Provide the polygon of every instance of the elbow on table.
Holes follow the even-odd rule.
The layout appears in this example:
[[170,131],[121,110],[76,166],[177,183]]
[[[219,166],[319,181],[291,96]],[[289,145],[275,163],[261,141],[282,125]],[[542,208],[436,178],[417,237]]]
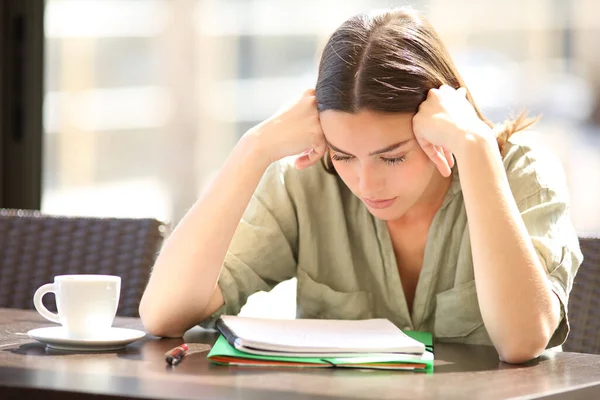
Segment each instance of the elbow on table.
[[157,312],[146,304],[142,303],[139,308],[139,314],[145,329],[150,335],[161,337],[168,337],[175,338],[182,337],[186,330],[178,329],[171,323]]
[[509,350],[499,351],[500,360],[506,363],[513,364],[522,364],[534,359],[538,357],[541,352],[535,352],[528,349],[517,349],[513,350]]
[[522,337],[515,341],[496,346],[501,361],[512,364],[521,364],[537,358],[545,350],[550,339],[547,335],[540,334],[538,335],[534,335],[527,337]]

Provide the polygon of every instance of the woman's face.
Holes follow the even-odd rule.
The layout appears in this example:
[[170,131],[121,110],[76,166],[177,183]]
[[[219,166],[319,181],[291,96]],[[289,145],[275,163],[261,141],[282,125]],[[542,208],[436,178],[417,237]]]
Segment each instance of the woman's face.
[[377,218],[388,221],[398,220],[427,203],[440,191],[435,189],[444,179],[416,141],[412,128],[413,113],[384,113],[369,111],[362,111],[355,114],[328,110],[320,113],[321,124],[329,147],[330,157],[335,168],[341,178],[354,194],[361,199],[371,213]]

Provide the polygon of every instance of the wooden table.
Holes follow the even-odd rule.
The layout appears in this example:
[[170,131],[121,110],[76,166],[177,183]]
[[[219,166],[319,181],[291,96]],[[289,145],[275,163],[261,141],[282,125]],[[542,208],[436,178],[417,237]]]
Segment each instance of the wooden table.
[[[87,398],[110,399],[120,398],[219,399],[324,399],[343,398],[366,399],[409,398],[499,398],[522,397],[532,398],[546,396],[553,398],[600,398],[600,356],[575,353],[561,353],[547,352],[538,359],[526,365],[514,366],[499,362],[497,354],[492,347],[442,344],[435,344],[436,363],[434,372],[430,374],[421,373],[338,369],[269,369],[218,366],[208,363],[205,349],[217,339],[215,332],[198,329],[190,330],[183,339],[158,339],[148,336],[118,352],[80,354],[54,351],[30,339],[25,333],[30,329],[51,325],[34,311],[0,309],[0,399],[20,398],[27,399],[80,399]],[[185,357],[183,362],[176,367],[166,366],[163,353],[184,341],[188,343],[196,343],[196,352]],[[117,318],[115,326],[141,329],[141,320],[132,318]]]

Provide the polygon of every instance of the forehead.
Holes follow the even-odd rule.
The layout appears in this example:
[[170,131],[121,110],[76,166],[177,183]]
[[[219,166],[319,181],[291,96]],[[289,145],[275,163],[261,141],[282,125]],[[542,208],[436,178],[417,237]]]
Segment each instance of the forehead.
[[412,119],[415,113],[386,113],[366,110],[355,113],[350,113],[332,110],[328,110],[320,113],[321,124],[326,135],[330,131],[334,134],[341,130],[342,131],[349,134],[361,132],[364,133],[384,133],[388,134],[394,131],[404,131],[409,130],[412,135]]
[[371,111],[361,111],[357,113],[349,113],[331,110],[320,112],[320,118],[322,129],[327,140],[334,145],[343,145],[347,147],[351,145],[360,147],[364,150],[368,150],[372,147],[380,147],[401,141],[413,138],[414,136],[412,129],[412,118],[415,113],[386,113]]

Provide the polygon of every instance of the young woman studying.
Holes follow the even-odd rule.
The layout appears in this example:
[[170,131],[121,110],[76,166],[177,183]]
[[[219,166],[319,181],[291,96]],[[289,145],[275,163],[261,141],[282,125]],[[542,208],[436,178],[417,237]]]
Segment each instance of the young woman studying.
[[560,164],[546,151],[528,143],[526,132],[518,133],[534,123],[523,115],[495,126],[481,114],[435,30],[421,14],[406,8],[354,15],[334,32],[322,53],[315,90],[307,90],[295,104],[249,130],[236,145],[214,181],[175,229],[159,254],[139,310],[148,332],[160,336],[179,336],[196,324],[210,325],[220,314],[237,314],[252,293],[269,290],[281,281],[297,276],[297,314],[299,318],[357,319],[383,317],[404,329],[430,331],[440,341],[494,345],[503,361],[518,363],[537,357],[545,348],[562,345],[568,333],[567,305],[573,279],[582,259],[576,234],[569,217],[568,194]]

